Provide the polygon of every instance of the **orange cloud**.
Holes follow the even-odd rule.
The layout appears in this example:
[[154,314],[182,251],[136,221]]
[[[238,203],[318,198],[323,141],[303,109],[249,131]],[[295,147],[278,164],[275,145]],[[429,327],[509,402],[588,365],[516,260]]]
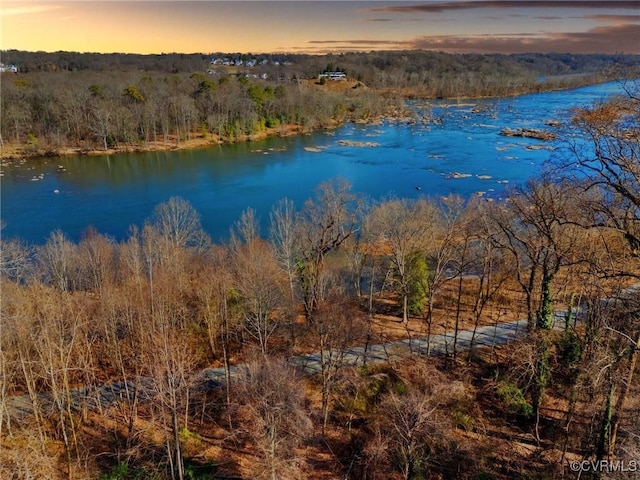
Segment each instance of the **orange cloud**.
[[587,15],[583,18],[604,22],[620,22],[624,23],[631,22],[640,22],[640,15],[614,15],[601,14],[597,15]]

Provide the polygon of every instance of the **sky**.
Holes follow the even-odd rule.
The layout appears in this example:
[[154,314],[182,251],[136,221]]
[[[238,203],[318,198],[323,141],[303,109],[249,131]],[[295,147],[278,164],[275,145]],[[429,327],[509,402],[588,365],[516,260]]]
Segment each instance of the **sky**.
[[16,49],[32,51],[59,51],[144,53],[290,53],[307,53],[318,54],[356,51],[421,49],[460,53],[474,52],[487,53],[557,52],[580,53],[640,53],[640,1],[547,1],[507,0],[340,1],[330,0],[308,1],[235,0],[165,1],[22,0],[14,1],[0,0],[0,49]]

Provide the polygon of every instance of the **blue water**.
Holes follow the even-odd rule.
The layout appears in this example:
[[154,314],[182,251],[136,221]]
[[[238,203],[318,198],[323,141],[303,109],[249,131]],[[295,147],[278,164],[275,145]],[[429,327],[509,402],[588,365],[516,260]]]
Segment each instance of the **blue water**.
[[[155,206],[173,196],[180,196],[191,202],[201,215],[204,228],[217,240],[227,237],[230,227],[247,207],[255,208],[265,224],[271,207],[279,198],[288,197],[300,208],[320,182],[341,176],[353,184],[353,191],[375,199],[389,197],[441,196],[453,193],[467,197],[478,193],[497,198],[505,194],[505,189],[538,174],[546,161],[562,154],[561,143],[498,135],[502,128],[538,128],[554,132],[544,121],[568,119],[570,108],[587,105],[621,91],[617,84],[611,83],[567,91],[527,95],[492,100],[455,102],[448,101],[418,102],[410,104],[419,114],[438,121],[413,125],[390,123],[378,125],[348,125],[329,132],[188,151],[84,157],[41,158],[3,164],[1,178],[1,214],[4,237],[20,237],[29,242],[43,243],[53,230],[60,229],[76,241],[89,225],[119,240],[126,237],[130,224],[141,225],[152,213]],[[346,146],[339,141],[374,142],[377,146]]]

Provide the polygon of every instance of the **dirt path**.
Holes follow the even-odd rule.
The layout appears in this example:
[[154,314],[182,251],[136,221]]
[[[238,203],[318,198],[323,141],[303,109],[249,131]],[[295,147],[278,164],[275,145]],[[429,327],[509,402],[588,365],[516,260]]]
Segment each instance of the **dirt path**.
[[[339,356],[342,365],[354,365],[377,364],[397,361],[412,355],[443,355],[452,352],[454,339],[452,334],[433,335],[430,339],[424,337],[401,340],[385,343],[351,348],[342,352],[331,352],[334,359]],[[518,320],[489,326],[479,327],[475,333],[471,330],[458,331],[457,344],[457,352],[469,350],[472,344],[474,348],[499,346],[524,336],[526,332],[526,320]],[[72,400],[76,409],[86,406],[91,409],[110,406],[122,401],[132,400],[136,387],[136,382],[132,380],[127,382],[119,381],[92,388],[80,387],[72,390]],[[19,419],[33,414],[33,406],[28,394],[7,398],[4,415],[8,415],[13,419]],[[318,352],[310,354],[291,357],[289,361],[305,375],[312,375],[322,371],[321,356]],[[207,389],[217,388],[225,383],[225,368],[208,368],[201,371],[196,378],[196,383]],[[143,377],[138,382],[139,399],[144,401],[153,395],[153,382],[151,378]],[[38,402],[44,413],[53,410],[54,406],[50,394],[44,392],[38,396]],[[236,378],[241,375],[245,364],[231,366],[231,377]],[[556,319],[564,322],[564,312],[557,312]]]
[[[414,355],[429,355],[436,356],[452,353],[454,340],[453,332],[444,334],[433,335],[429,338],[421,337],[351,348],[341,352],[330,352],[333,359],[339,357],[342,365],[358,365],[388,363],[401,360]],[[456,346],[458,352],[466,351],[472,348],[479,348],[500,346],[524,337],[527,330],[527,320],[518,320],[479,327],[475,330],[462,330],[457,333]],[[99,387],[80,387],[73,390],[71,394],[74,407],[78,409],[84,406],[91,409],[110,406],[119,402],[131,400],[136,390],[136,381],[116,381]],[[28,395],[8,397],[0,406],[5,411],[0,411],[0,417],[6,418],[19,419],[33,414],[33,405]],[[226,378],[224,368],[206,368],[195,376],[195,383],[206,390],[217,388],[224,384]],[[305,375],[313,375],[321,372],[322,364],[321,353],[315,353],[291,357],[289,361]],[[635,284],[602,301],[605,305],[614,305],[618,302],[636,298],[640,293],[640,284]],[[142,377],[137,381],[139,399],[143,401],[152,397],[154,392],[153,380],[148,377]],[[44,413],[52,411],[54,407],[50,393],[40,393],[37,400]],[[560,329],[565,327],[566,311],[557,311],[554,315],[554,328]],[[232,366],[230,370],[231,378],[238,378],[246,367],[241,364]],[[579,318],[581,308],[576,308],[573,313]]]

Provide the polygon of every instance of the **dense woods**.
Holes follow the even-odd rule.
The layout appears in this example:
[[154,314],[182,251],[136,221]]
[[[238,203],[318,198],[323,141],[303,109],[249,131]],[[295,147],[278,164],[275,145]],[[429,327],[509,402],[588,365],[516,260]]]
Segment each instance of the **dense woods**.
[[[180,54],[148,55],[56,53],[3,51],[2,62],[18,67],[18,73],[3,73],[0,82],[1,103],[0,144],[13,155],[26,156],[100,150],[132,148],[173,148],[196,139],[202,143],[232,142],[260,135],[279,135],[328,127],[347,121],[369,121],[382,115],[400,117],[406,114],[402,102],[406,97],[448,98],[500,96],[593,83],[604,80],[616,68],[637,61],[633,56],[617,57],[594,55],[455,55],[433,52],[376,52],[321,56],[301,55],[268,55]],[[337,82],[319,86],[318,75],[328,69],[339,69],[349,75],[348,87],[335,89]],[[234,65],[211,64],[219,59]]]
[[73,72],[50,73],[46,72],[2,78],[2,141],[16,145],[25,145],[23,153],[62,150],[67,146],[88,150],[105,150],[121,145],[147,145],[152,142],[176,145],[197,137],[216,143],[220,141],[231,142],[245,139],[270,129],[273,134],[287,134],[291,126],[301,131],[324,127],[331,127],[344,120],[369,118],[401,106],[371,93],[358,89],[342,94],[303,87],[293,83],[273,83],[244,77],[228,76],[217,78],[201,73],[168,75],[164,74]]
[[[133,226],[127,239],[118,243],[90,228],[77,244],[55,231],[44,245],[29,246],[16,239],[3,239],[1,264],[0,415],[0,475],[4,478],[359,478],[572,478],[574,461],[620,461],[628,469],[615,478],[636,478],[640,453],[638,357],[640,353],[640,147],[638,140],[640,105],[637,90],[630,82],[627,97],[574,112],[570,132],[590,139],[588,150],[567,142],[568,155],[549,167],[548,175],[514,189],[505,202],[452,197],[366,201],[340,179],[322,184],[303,206],[284,199],[272,207],[268,237],[261,238],[255,211],[244,211],[224,244],[212,244],[192,206],[178,197],[160,205],[144,225]],[[144,117],[146,99],[155,87],[187,89],[175,98],[205,101],[196,90],[205,79],[183,76],[179,82],[153,80],[128,86],[128,82],[85,91],[88,104],[99,113],[108,90],[133,115]],[[446,356],[428,357],[429,347],[402,360],[387,350],[387,362],[353,367],[346,358],[349,346],[378,344],[399,338],[431,338],[444,332],[449,334]],[[526,337],[503,347],[466,349],[459,340],[460,332],[519,318],[527,318]],[[233,79],[210,87],[218,93],[232,88],[240,102],[253,86]],[[313,352],[316,374],[303,376],[291,358]],[[206,381],[201,370],[218,367],[223,381]],[[182,128],[183,114],[168,120],[172,128]],[[607,477],[593,467],[581,477]]]

